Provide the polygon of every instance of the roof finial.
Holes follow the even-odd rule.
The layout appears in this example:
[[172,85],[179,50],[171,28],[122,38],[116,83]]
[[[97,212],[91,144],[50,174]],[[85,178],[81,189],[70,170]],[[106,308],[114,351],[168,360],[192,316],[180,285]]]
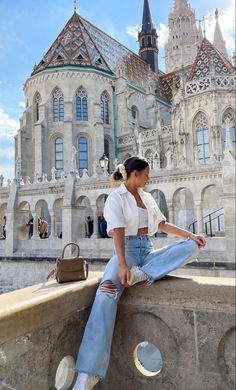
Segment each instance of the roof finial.
[[218,19],[219,15],[218,9],[216,7],[215,14],[215,18]]
[[74,0],[74,13],[77,13],[77,0]]

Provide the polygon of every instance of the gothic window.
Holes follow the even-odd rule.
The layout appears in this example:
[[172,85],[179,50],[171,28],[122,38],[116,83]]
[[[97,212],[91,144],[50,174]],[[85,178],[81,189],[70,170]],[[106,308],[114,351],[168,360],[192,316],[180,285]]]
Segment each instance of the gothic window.
[[79,89],[76,94],[76,120],[79,121],[88,121],[88,105],[87,96],[86,92],[82,89]]
[[210,157],[209,140],[209,132],[207,120],[206,116],[202,113],[199,113],[196,118],[195,121],[195,126],[197,142],[198,158],[199,162],[203,163],[205,164]]
[[57,88],[56,88],[53,93],[53,121],[55,122],[64,121],[64,100],[62,92]]
[[80,137],[78,140],[78,157],[79,173],[81,177],[83,175],[83,171],[84,169],[88,169],[88,143],[86,138],[84,137]]
[[41,97],[39,93],[37,92],[34,98],[34,109],[35,117],[35,121],[36,123],[39,119],[39,106],[41,102]]
[[235,149],[236,149],[236,134],[235,121],[235,117],[233,111],[234,110],[227,109],[223,117],[223,135],[224,147],[225,149],[226,141],[226,124],[229,126],[230,130],[230,136],[231,142]]
[[145,40],[146,39],[142,38],[142,47],[146,46],[145,45]]
[[148,36],[148,46],[151,46],[152,44],[151,40],[151,36]]
[[101,96],[100,102],[101,112],[101,118],[104,124],[109,124],[109,97],[107,93],[105,91]]
[[56,176],[57,178],[61,177],[61,173],[63,169],[63,162],[64,158],[63,153],[63,139],[61,138],[57,138],[55,141],[55,162]]

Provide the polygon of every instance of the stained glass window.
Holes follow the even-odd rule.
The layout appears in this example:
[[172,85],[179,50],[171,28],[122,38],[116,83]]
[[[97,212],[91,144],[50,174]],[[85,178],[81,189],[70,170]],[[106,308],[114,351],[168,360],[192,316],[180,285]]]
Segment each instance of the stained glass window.
[[83,169],[88,169],[88,143],[86,138],[84,137],[80,137],[78,141],[78,154],[79,172],[80,176],[84,175],[83,174]]
[[107,93],[105,91],[101,96],[100,102],[101,110],[101,118],[104,124],[109,124],[109,97]]
[[76,94],[76,120],[79,121],[88,121],[88,107],[87,96],[86,92],[83,89],[79,89]]
[[63,163],[64,159],[63,152],[63,139],[61,138],[57,138],[55,141],[55,160],[56,176],[57,178],[61,177],[61,173],[63,169]]
[[55,122],[64,121],[64,100],[62,92],[57,88],[54,92],[53,95],[53,121]]
[[201,162],[205,164],[210,157],[209,136],[209,132],[207,120],[206,116],[202,113],[199,113],[196,118],[195,121],[195,126],[197,139],[198,157],[199,162]]

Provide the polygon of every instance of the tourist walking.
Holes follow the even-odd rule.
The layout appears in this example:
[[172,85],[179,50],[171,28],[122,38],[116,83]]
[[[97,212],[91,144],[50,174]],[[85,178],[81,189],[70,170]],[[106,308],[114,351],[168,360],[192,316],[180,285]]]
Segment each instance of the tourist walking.
[[[79,350],[76,366],[76,370],[79,374],[73,390],[91,390],[100,379],[105,377],[109,362],[112,339],[118,302],[125,288],[130,287],[139,282],[150,284],[177,268],[187,263],[198,249],[205,246],[205,240],[203,236],[197,235],[169,223],[159,209],[152,195],[142,190],[149,180],[149,164],[143,157],[129,157],[124,164],[119,164],[113,175],[114,180],[124,180],[122,184],[108,196],[105,204],[104,215],[107,222],[107,232],[114,239],[115,252],[108,263],[98,289]],[[181,238],[183,239],[159,250],[154,250],[150,236],[158,230]]]

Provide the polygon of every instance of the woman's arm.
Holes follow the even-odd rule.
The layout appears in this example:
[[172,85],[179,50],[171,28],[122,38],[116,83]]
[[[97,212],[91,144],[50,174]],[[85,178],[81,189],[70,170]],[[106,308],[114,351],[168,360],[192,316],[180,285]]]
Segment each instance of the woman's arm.
[[116,251],[118,259],[119,267],[119,279],[122,285],[126,287],[130,287],[127,283],[128,277],[129,279],[129,274],[130,272],[126,262],[125,255],[125,244],[124,239],[125,235],[124,234],[125,228],[114,228],[113,233],[113,238]]
[[159,223],[159,228],[161,231],[171,235],[177,236],[185,239],[190,238],[195,241],[196,241],[199,247],[204,247],[206,243],[206,242],[205,238],[203,236],[194,234],[184,229],[177,227],[177,226],[165,221],[161,221],[163,222]]

